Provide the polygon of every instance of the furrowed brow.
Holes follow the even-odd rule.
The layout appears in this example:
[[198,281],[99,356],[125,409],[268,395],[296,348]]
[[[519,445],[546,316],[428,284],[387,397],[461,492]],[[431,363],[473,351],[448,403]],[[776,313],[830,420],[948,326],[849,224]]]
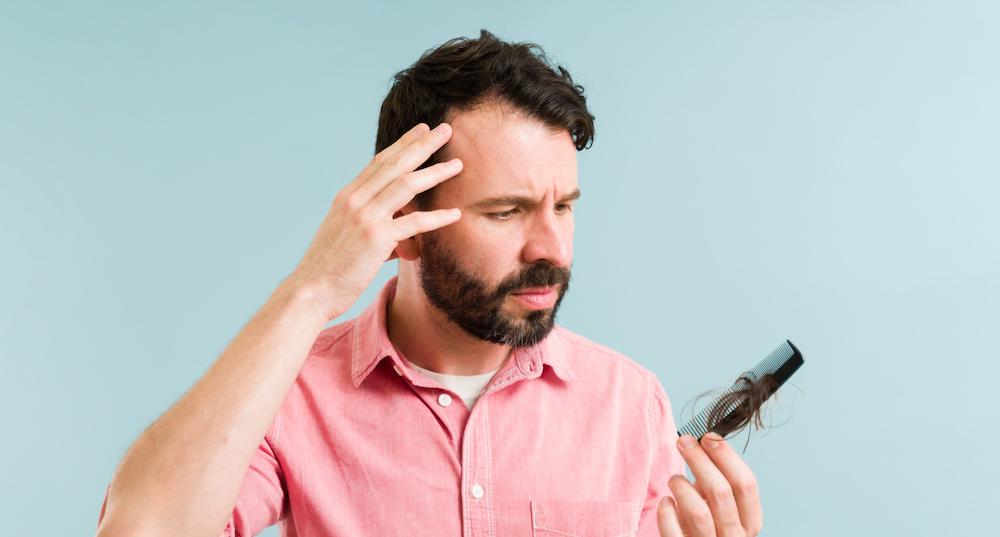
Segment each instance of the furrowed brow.
[[520,196],[502,196],[498,197],[488,198],[475,203],[470,207],[482,209],[505,206],[524,206],[533,204],[536,201],[529,198]]
[[[481,209],[506,206],[530,206],[536,204],[537,200],[522,196],[500,196],[498,197],[488,198],[477,202],[471,205],[472,208]],[[559,203],[575,200],[580,197],[580,190],[578,189],[560,199]]]
[[575,200],[580,198],[581,193],[578,187],[574,191],[560,199],[559,202],[561,203]]

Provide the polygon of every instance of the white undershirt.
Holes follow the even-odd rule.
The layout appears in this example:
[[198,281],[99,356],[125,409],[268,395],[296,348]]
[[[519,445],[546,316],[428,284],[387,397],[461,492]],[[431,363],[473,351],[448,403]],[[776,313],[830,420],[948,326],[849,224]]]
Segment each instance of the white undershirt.
[[480,396],[483,389],[488,383],[493,376],[499,369],[487,373],[476,375],[455,375],[443,374],[425,369],[410,362],[410,365],[419,372],[437,381],[460,396],[470,411]]

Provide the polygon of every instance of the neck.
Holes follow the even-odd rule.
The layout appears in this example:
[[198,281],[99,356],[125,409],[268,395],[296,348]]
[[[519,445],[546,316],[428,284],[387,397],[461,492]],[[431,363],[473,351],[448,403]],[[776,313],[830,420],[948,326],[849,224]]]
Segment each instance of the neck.
[[400,273],[395,294],[387,306],[386,327],[389,339],[407,360],[421,367],[438,373],[454,375],[474,375],[487,373],[500,368],[510,355],[511,347],[481,340],[470,335],[448,319],[446,315],[428,302],[418,283]]

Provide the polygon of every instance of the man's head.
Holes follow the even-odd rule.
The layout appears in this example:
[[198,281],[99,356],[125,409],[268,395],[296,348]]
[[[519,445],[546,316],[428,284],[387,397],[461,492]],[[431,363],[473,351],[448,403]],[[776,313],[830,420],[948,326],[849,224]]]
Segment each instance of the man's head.
[[426,300],[469,334],[483,340],[513,346],[530,346],[544,338],[554,325],[556,312],[569,285],[572,250],[574,201],[578,194],[576,152],[589,146],[593,138],[593,117],[587,110],[581,87],[574,85],[566,69],[552,70],[538,45],[503,43],[484,30],[478,40],[454,39],[427,53],[413,66],[396,75],[396,81],[382,105],[376,151],[381,151],[419,121],[433,126],[445,121],[453,127],[451,139],[420,168],[457,157],[464,162],[461,173],[418,197],[400,212],[456,207],[464,212],[459,222],[399,243],[401,285],[405,271],[413,271]]

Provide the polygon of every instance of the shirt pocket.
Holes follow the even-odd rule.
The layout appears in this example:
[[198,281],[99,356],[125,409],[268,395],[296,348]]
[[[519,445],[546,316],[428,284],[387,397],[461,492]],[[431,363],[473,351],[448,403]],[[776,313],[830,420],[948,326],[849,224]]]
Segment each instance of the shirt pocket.
[[627,537],[637,535],[641,506],[640,502],[604,501],[551,500],[530,500],[531,520],[534,537]]

